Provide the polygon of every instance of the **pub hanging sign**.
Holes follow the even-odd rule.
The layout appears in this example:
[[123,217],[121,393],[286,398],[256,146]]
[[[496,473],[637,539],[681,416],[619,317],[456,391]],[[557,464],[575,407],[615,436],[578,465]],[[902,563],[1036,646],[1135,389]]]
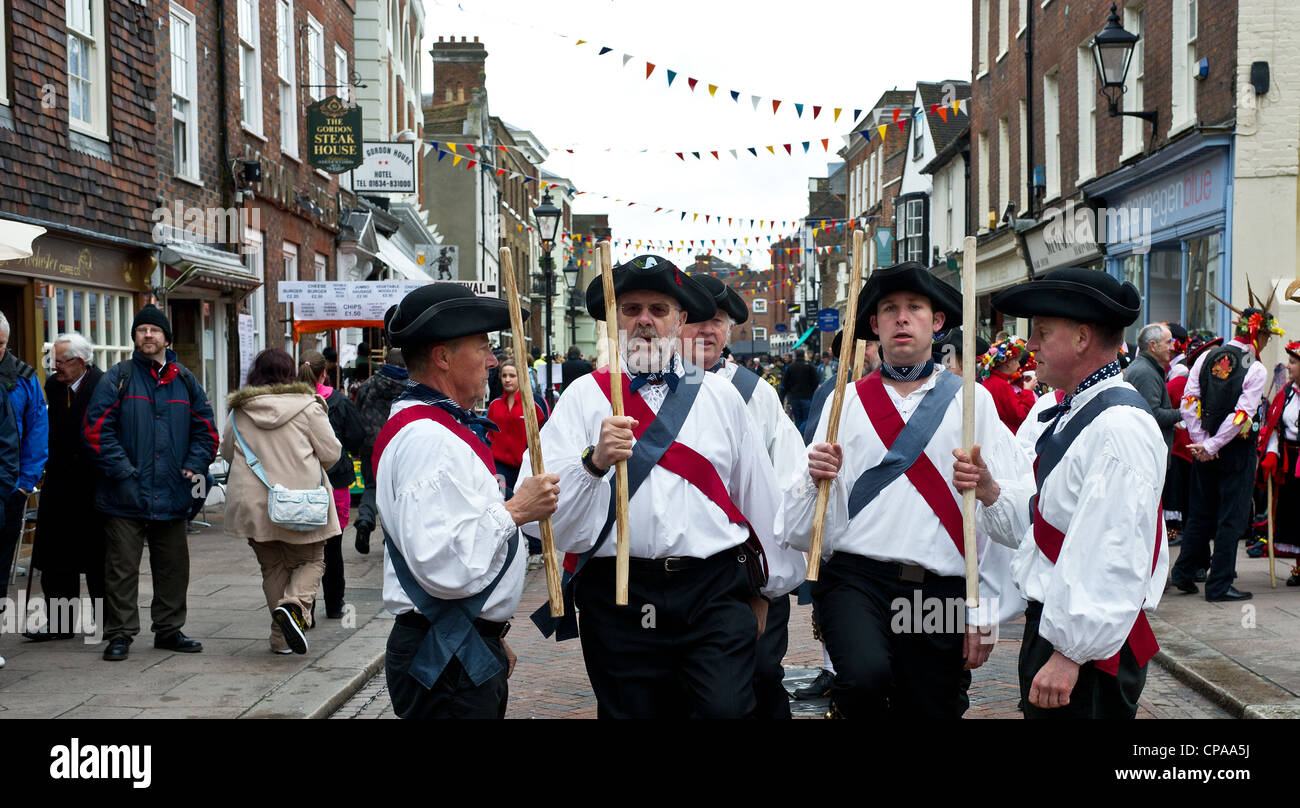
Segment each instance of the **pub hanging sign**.
[[309,162],[314,167],[331,174],[339,174],[356,168],[363,164],[362,139],[362,118],[360,106],[355,105],[349,106],[336,96],[330,96],[307,107],[307,123],[309,146]]

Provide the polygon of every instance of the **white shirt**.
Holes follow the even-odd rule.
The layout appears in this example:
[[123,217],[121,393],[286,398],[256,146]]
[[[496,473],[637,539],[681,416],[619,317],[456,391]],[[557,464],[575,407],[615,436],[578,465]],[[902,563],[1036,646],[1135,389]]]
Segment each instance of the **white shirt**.
[[87,372],[83,372],[83,374],[75,381],[70,384],[69,388],[73,394],[76,394],[88,374]]
[[[1141,609],[1154,611],[1163,592],[1169,560],[1164,525],[1158,523],[1157,510],[1164,482],[1167,449],[1152,415],[1135,407],[1117,406],[1108,408],[1081,432],[1043,483],[1038,503],[1043,519],[1066,534],[1056,565],[1046,558],[1033,539],[1029,503],[1036,490],[1032,470],[1018,479],[997,477],[1002,490],[999,500],[985,510],[985,526],[993,540],[1018,548],[1012,570],[1016,584],[1026,598],[1044,604],[1039,632],[1059,652],[1077,663],[1110,658],[1121,649]],[[1132,386],[1116,375],[1078,394],[1055,429],[1060,430],[1096,395],[1112,386]],[[1021,427],[1021,441],[1046,429],[1032,412]],[[1159,560],[1153,573],[1153,555],[1159,541]]]
[[[771,385],[764,382],[760,377],[746,406],[751,417],[761,433],[761,439],[778,480],[782,470],[797,466],[802,462],[806,463],[806,450],[801,436],[790,417],[786,414],[776,391]],[[777,551],[785,557],[783,564],[796,568],[798,578],[802,579],[806,574],[806,562],[803,553],[782,545]],[[728,361],[716,372],[717,376],[732,381],[740,365]],[[769,567],[773,562],[769,556]]]
[[1294,441],[1300,439],[1300,428],[1298,428],[1298,420],[1300,420],[1300,392],[1296,392],[1285,405],[1282,414],[1279,424],[1270,436],[1266,452],[1271,453],[1278,453],[1278,434],[1282,431],[1284,439]]
[[[421,588],[438,599],[459,599],[478,594],[501,572],[507,553],[507,542],[516,530],[515,522],[505,508],[500,485],[470,446],[439,423],[424,418],[406,425],[385,448],[376,473],[376,503],[384,525]],[[522,535],[513,562],[479,613],[482,619],[499,622],[511,619],[522,593],[527,551]],[[396,615],[415,608],[399,584],[390,559],[385,551],[383,594],[386,609]],[[407,400],[393,403],[390,415],[422,402]]]
[[[758,430],[731,382],[689,365],[680,384],[700,383],[699,394],[676,439],[711,462],[739,510],[746,516],[763,546],[768,560],[769,580],[762,594],[772,598],[789,592],[804,578],[801,571],[783,562],[775,532],[782,500],[770,462],[766,461]],[[600,479],[587,472],[580,459],[586,447],[598,443],[601,421],[612,415],[612,407],[592,373],[572,383],[541,430],[540,439],[547,472],[559,475],[560,500],[552,521],[558,551],[581,553],[594,546],[608,514],[612,468]],[[722,509],[679,475],[656,465],[629,502],[630,557],[652,559],[674,557],[706,558],[743,543],[749,537],[746,528],[730,522]],[[659,400],[646,402],[655,412],[666,394],[665,385],[644,385],[634,396],[650,391]],[[616,553],[616,527],[595,555],[612,558]],[[522,462],[518,485],[532,473],[527,451]],[[529,536],[540,533],[535,522],[524,527]]]
[[[838,475],[831,483],[822,546],[823,559],[841,551],[879,560],[918,565],[941,576],[965,576],[965,559],[928,502],[905,475],[900,475],[852,519],[848,518],[848,500],[853,485],[864,471],[881,463],[887,451],[858,397],[856,384],[846,386],[838,439],[844,457]],[[975,385],[975,443],[981,445],[981,456],[999,481],[1005,472],[1013,476],[1028,473],[1028,464],[1009,432],[998,418],[992,397],[981,385]],[[809,474],[806,454],[801,463],[783,475],[787,542],[793,547],[806,551],[810,545],[817,486]],[[961,392],[959,388],[924,451],[945,482],[949,493],[960,508],[961,497],[952,485],[953,449],[962,446]],[[939,368],[919,389],[904,397],[886,383],[885,389],[904,422],[908,421],[927,392],[933,389],[944,370]],[[830,411],[829,405],[821,415],[812,444],[824,443]],[[981,592],[997,590],[985,568],[989,555],[980,560]],[[993,619],[981,614],[967,618],[978,625],[988,625]],[[983,522],[982,505],[976,504],[977,527]]]

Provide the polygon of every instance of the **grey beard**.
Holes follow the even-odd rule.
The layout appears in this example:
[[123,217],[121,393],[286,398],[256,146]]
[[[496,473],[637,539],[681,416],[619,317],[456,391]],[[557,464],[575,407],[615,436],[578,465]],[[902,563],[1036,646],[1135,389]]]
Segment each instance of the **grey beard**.
[[645,373],[658,373],[671,369],[673,358],[676,354],[677,339],[675,335],[670,338],[654,337],[647,342],[639,337],[634,341],[630,338],[624,352],[624,361],[629,372],[634,374]]

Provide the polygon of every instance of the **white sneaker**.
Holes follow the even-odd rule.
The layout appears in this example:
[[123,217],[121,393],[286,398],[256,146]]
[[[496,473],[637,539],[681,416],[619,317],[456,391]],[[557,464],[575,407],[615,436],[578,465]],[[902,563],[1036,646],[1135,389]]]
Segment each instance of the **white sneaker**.
[[272,653],[279,655],[289,655],[294,653],[293,648],[284,648],[282,649],[273,649]]
[[0,657],[0,668],[3,668],[5,664],[5,661],[3,657]]

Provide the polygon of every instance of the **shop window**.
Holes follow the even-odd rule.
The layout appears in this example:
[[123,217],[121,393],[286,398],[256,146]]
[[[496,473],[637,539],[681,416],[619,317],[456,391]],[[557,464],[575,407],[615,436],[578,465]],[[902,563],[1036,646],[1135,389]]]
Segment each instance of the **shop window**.
[[768,310],[768,303],[766,299],[755,299],[752,301],[751,308],[752,312],[757,313],[766,313]]
[[1176,248],[1155,250],[1150,253],[1148,272],[1148,286],[1146,322],[1180,321],[1181,311],[1183,294],[1182,273],[1182,252]]
[[130,328],[134,313],[134,296],[51,284],[45,287],[50,294],[38,300],[44,351],[48,352],[59,335],[75,330],[92,343],[94,364],[103,369],[130,357],[134,349]]
[[1219,315],[1222,308],[1208,293],[1218,294],[1220,283],[1220,234],[1214,233],[1191,239],[1187,243],[1187,275],[1184,326],[1189,329],[1207,329],[1215,333],[1219,332]]
[[753,340],[763,340],[767,339],[767,329],[764,327],[753,327]]

